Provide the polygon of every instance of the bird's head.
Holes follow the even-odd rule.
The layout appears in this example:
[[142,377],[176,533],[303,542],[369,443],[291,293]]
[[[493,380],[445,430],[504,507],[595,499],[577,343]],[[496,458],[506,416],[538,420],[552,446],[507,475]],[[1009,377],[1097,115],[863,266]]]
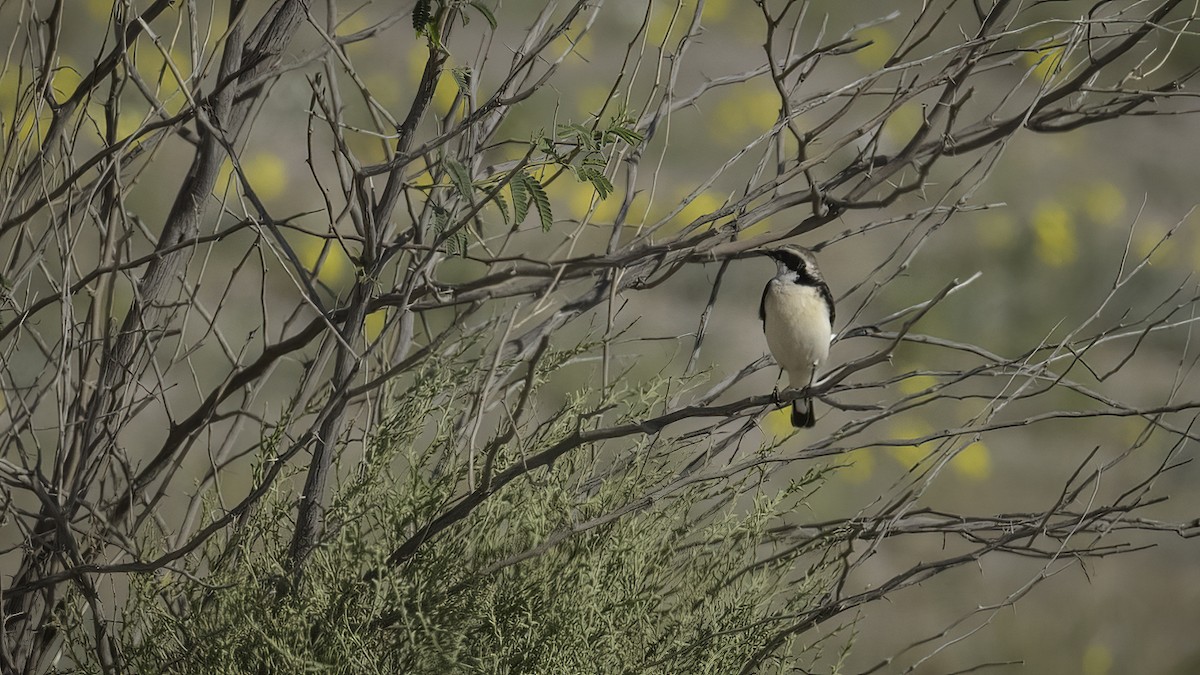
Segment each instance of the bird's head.
[[785,245],[780,247],[762,250],[763,254],[776,261],[778,274],[793,273],[803,278],[809,278],[818,280],[822,278],[818,268],[815,256],[812,251],[806,248],[794,245]]

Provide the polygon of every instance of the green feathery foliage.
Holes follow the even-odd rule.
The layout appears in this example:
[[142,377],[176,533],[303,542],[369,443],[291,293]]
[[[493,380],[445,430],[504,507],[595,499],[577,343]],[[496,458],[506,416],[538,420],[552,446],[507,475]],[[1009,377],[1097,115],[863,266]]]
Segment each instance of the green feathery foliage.
[[[470,369],[430,368],[397,397],[361,459],[341,472],[343,479],[329,512],[330,532],[309,565],[300,588],[282,587],[293,496],[281,490],[242,522],[230,539],[214,543],[188,562],[189,575],[134,576],[120,636],[126,657],[137,672],[206,673],[324,672],[385,673],[734,673],[779,630],[781,616],[794,617],[809,607],[833,582],[823,543],[772,545],[769,531],[821,484],[821,472],[774,491],[759,476],[680,485],[678,461],[696,450],[666,438],[579,448],[551,466],[507,484],[462,521],[421,546],[415,556],[395,567],[386,565],[388,554],[457,499],[453,486],[465,477],[462,420],[451,412],[469,406],[460,383],[469,381]],[[579,423],[586,401],[576,396],[534,428],[525,429],[499,451],[494,464],[503,468],[569,435]],[[631,417],[647,414],[668,392],[660,382],[613,400]],[[812,662],[819,649],[786,644],[776,653],[771,669]],[[547,374],[574,354],[547,354],[540,367]]]

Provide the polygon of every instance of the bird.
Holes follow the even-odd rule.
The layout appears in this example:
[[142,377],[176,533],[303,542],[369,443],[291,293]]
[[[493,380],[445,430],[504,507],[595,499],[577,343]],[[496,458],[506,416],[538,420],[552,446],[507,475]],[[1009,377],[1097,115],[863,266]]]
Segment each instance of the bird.
[[[788,378],[790,389],[801,389],[811,385],[819,369],[828,357],[835,311],[833,296],[818,267],[815,256],[811,250],[795,245],[786,245],[761,251],[776,262],[776,275],[765,285],[760,304],[759,313],[769,351]],[[791,424],[797,428],[810,428],[816,423],[811,396],[806,396],[792,401]]]

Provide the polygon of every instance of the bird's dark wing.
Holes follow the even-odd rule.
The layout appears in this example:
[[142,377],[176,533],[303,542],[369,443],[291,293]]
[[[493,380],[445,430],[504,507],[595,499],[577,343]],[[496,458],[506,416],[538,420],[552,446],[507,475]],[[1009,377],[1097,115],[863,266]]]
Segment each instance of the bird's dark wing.
[[830,289],[826,283],[820,282],[817,287],[819,292],[827,307],[831,326],[834,324],[835,316],[836,316],[835,311],[834,299]]
[[770,287],[770,282],[764,286],[764,287],[761,299],[760,301],[759,314],[760,319],[765,327],[766,312],[765,311],[765,303],[768,291]]

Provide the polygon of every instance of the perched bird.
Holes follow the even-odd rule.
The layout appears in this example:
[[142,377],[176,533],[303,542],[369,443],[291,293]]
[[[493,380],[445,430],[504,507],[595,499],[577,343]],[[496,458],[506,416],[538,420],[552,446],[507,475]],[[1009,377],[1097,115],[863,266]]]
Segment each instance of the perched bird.
[[[796,389],[807,387],[814,381],[817,371],[827,358],[832,336],[832,325],[835,315],[833,297],[818,268],[815,257],[810,250],[795,245],[788,245],[764,251],[777,265],[777,275],[767,283],[762,295],[759,312],[769,350],[784,372],[788,375],[789,387]],[[811,396],[793,402],[791,420],[794,427],[813,427],[815,420]]]

